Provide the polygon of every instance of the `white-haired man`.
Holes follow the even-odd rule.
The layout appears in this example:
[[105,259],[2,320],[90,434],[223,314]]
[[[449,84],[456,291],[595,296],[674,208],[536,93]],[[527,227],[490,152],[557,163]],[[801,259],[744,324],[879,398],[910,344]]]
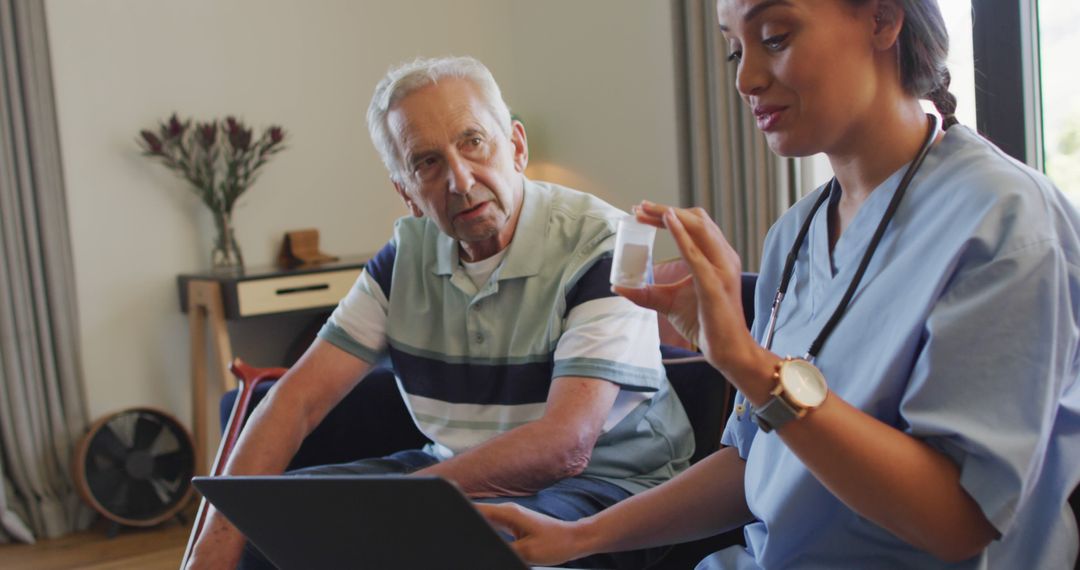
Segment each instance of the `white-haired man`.
[[[387,352],[415,423],[433,443],[421,450],[407,450],[378,460],[307,469],[305,473],[411,473],[449,478],[477,501],[517,503],[568,521],[586,516],[663,481],[686,467],[693,445],[689,423],[663,372],[657,340],[656,316],[611,293],[608,282],[615,225],[622,212],[589,195],[524,177],[528,154],[524,126],[513,119],[491,74],[480,62],[470,58],[421,59],[392,69],[377,87],[367,115],[372,138],[411,216],[397,220],[392,239],[367,265],[352,291],[342,300],[312,346],[252,416],[226,470],[231,474],[280,473],[304,438],[355,385],[376,359]],[[192,568],[233,567],[240,557],[244,539],[220,515],[212,514],[193,554]],[[639,567],[641,554],[599,561],[604,566]],[[255,567],[259,562],[249,549],[242,567]]]

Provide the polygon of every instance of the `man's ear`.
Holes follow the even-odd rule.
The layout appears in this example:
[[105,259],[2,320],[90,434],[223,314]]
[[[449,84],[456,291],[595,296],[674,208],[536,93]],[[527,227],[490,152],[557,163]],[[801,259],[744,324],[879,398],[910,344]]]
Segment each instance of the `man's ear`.
[[514,154],[513,158],[516,171],[522,174],[527,166],[529,155],[527,138],[524,126],[520,121],[512,120],[511,127],[511,139],[514,149]]
[[403,201],[410,212],[415,217],[420,218],[424,215],[422,211],[408,194],[404,186],[392,176],[391,181],[396,191]]
[[903,9],[896,0],[876,0],[874,11],[873,45],[880,50],[890,50],[896,45],[903,26],[905,15]]

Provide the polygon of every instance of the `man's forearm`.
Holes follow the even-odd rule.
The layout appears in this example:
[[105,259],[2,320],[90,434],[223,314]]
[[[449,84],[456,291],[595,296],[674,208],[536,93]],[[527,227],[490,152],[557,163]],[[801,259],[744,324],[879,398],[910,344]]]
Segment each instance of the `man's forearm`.
[[576,377],[559,377],[554,380],[549,391],[546,409],[543,417],[494,437],[451,459],[420,471],[418,475],[438,475],[453,481],[472,497],[517,496],[534,494],[559,480],[580,474],[587,466],[594,446],[602,431],[603,424],[619,391],[619,387],[605,380]]
[[587,466],[594,441],[576,442],[574,437],[560,434],[556,435],[541,419],[504,433],[453,458],[419,471],[415,474],[441,476],[453,481],[467,494],[473,497],[516,496],[531,495],[564,478],[577,475]]
[[[303,438],[301,426],[303,422],[298,408],[286,405],[274,405],[275,391],[271,390],[271,395],[259,405],[253,413],[235,446],[235,450],[224,470],[225,475],[270,474],[281,473],[297,450]],[[239,561],[245,538],[221,514],[211,507],[208,511],[207,518],[189,564],[189,568],[234,568]],[[256,445],[255,442],[270,443],[266,445]]]
[[[279,474],[284,470],[306,436],[368,369],[368,364],[321,340],[317,340],[301,359],[278,383],[253,413],[242,431],[224,471],[225,475]],[[219,513],[210,509],[201,535],[193,550],[190,568],[230,568],[236,565],[244,540],[241,534]]]

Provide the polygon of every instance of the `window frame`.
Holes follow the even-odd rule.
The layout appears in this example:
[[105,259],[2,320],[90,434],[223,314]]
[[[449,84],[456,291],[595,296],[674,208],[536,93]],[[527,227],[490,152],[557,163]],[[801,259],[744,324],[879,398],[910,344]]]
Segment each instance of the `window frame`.
[[1041,99],[1039,38],[1037,0],[972,0],[973,45],[977,123],[977,130],[1013,157],[1041,171],[1045,171],[1042,129],[1043,121]]

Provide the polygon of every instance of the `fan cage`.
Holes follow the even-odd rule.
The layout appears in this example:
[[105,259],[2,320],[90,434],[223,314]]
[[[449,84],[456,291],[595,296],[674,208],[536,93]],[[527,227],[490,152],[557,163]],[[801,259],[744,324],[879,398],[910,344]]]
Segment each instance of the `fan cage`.
[[103,417],[93,424],[78,446],[73,464],[75,485],[80,495],[93,509],[109,520],[129,526],[143,527],[156,525],[176,515],[189,501],[193,493],[191,479],[194,474],[194,445],[190,434],[173,416],[159,409],[147,407],[137,407],[121,410]]

